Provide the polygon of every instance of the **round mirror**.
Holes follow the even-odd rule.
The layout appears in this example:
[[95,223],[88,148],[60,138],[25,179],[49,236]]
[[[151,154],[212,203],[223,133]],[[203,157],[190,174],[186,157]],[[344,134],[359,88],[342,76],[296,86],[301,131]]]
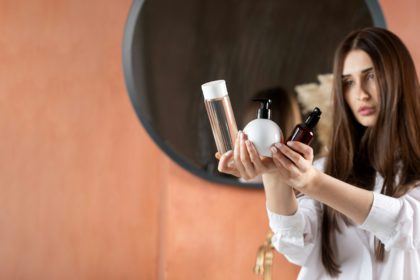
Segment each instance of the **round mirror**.
[[[135,1],[132,5],[126,25],[123,49],[124,74],[131,101],[142,124],[153,139],[164,152],[185,169],[212,182],[252,188],[261,186],[257,183],[245,183],[217,171],[217,161],[214,156],[216,149],[201,91],[201,84],[212,80],[225,79],[238,128],[242,129],[249,118],[249,99],[265,93],[274,94],[286,109],[291,106],[286,104],[287,96],[296,95],[294,88],[298,85],[313,82],[319,74],[332,73],[332,61],[335,48],[340,40],[351,30],[368,26],[386,26],[377,1],[345,1],[327,0],[321,1],[241,0],[187,0],[181,1],[165,0]],[[291,109],[273,113],[284,119]]]

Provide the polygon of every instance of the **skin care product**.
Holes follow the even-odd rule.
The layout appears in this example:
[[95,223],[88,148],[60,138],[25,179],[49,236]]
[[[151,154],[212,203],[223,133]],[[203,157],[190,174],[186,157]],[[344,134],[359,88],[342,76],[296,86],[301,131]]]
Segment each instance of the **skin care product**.
[[203,84],[202,89],[204,97],[205,106],[209,119],[218,152],[222,155],[228,151],[233,149],[237,134],[237,128],[226,85],[225,80],[216,80]]
[[318,107],[315,107],[306,120],[302,123],[297,125],[294,130],[290,137],[286,140],[289,141],[298,141],[308,145],[310,145],[313,139],[314,135],[314,134],[313,130],[316,125],[320,119],[321,111]]
[[259,155],[267,157],[272,157],[270,148],[274,144],[283,141],[282,133],[280,128],[275,122],[271,120],[271,111],[269,107],[272,101],[269,99],[253,99],[261,103],[259,110],[258,108],[257,118],[248,123],[244,129],[244,133],[247,134],[249,140],[254,144]]

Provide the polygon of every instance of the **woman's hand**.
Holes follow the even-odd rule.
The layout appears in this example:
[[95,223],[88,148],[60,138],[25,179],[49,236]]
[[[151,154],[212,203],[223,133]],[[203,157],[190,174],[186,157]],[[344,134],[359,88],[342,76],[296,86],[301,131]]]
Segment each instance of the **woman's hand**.
[[234,150],[227,152],[221,156],[217,153],[215,157],[219,159],[218,171],[233,175],[248,180],[252,179],[264,173],[272,172],[276,170],[276,166],[271,158],[265,157],[260,157],[254,145],[250,142],[245,133],[239,131],[235,143]]
[[293,141],[289,141],[287,145],[279,143],[272,147],[273,161],[286,184],[303,192],[316,175],[316,169],[312,166],[313,158],[313,149],[309,146],[300,142]]

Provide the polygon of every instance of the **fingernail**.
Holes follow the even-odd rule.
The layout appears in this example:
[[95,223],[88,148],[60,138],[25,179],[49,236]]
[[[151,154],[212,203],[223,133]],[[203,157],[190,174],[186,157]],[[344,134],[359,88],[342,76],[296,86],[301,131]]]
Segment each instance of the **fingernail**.
[[273,153],[277,153],[277,149],[275,147],[271,147],[272,154]]
[[241,131],[238,131],[235,141],[239,141],[241,137]]
[[293,146],[294,142],[293,144],[293,141],[288,141],[287,144],[289,146]]

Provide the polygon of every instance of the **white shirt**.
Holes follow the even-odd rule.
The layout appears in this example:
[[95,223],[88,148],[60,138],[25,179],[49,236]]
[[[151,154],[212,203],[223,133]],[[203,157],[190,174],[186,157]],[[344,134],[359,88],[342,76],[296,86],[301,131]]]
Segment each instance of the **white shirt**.
[[[369,213],[363,224],[359,226],[354,225],[346,226],[343,220],[338,220],[342,233],[335,232],[335,237],[337,244],[337,263],[340,264],[341,274],[336,279],[379,279],[383,280],[408,279],[420,279],[420,187],[415,188],[400,198],[394,198],[380,194],[383,178],[377,174],[375,185],[373,204]],[[308,197],[304,196],[298,199],[298,210],[293,216],[285,216],[276,214],[267,209],[270,226],[273,232],[272,243],[276,250],[284,255],[289,261],[302,267],[297,279],[333,279],[326,273],[321,260],[321,223],[322,207],[320,203]],[[375,235],[385,246],[385,260],[381,263],[375,262],[375,254],[374,239]],[[323,170],[323,159],[314,163],[316,169]]]

